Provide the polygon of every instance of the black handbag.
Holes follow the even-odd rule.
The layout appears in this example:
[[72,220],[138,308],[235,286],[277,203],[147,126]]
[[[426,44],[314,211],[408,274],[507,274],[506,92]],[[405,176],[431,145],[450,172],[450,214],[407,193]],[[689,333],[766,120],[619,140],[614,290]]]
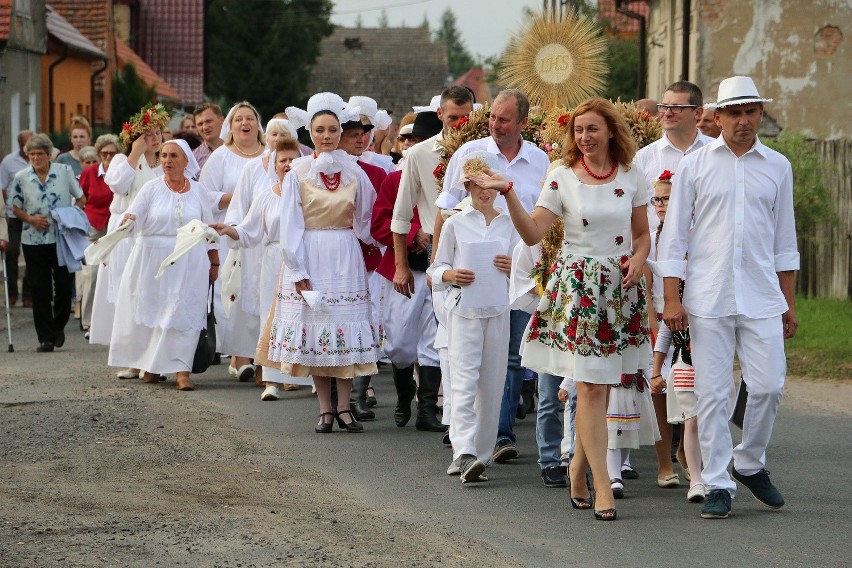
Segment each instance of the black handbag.
[[206,329],[202,329],[199,334],[199,338],[194,357],[191,372],[194,374],[199,374],[205,372],[212,363],[216,353],[216,336],[215,327],[216,321],[213,306],[213,285],[211,285],[209,291],[210,299],[209,308],[207,315]]

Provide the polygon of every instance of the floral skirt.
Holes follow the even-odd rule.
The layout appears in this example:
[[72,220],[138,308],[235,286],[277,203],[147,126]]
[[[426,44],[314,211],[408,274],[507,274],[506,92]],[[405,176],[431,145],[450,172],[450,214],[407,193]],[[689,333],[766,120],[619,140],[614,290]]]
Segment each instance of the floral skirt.
[[320,302],[312,308],[296,290],[289,271],[286,267],[281,271],[275,296],[265,325],[258,342],[256,362],[264,366],[279,367],[282,372],[299,378],[309,375],[347,378],[376,375],[378,331],[372,320],[373,309],[361,249],[352,230],[306,230],[304,234],[305,257],[312,290],[322,293]]
[[582,257],[563,251],[552,267],[545,290],[538,307],[526,329],[522,363],[524,367],[558,376],[572,377],[577,381],[604,384],[618,384],[623,373],[633,374],[646,367],[650,351],[647,295],[644,278],[635,286],[623,291],[621,263],[628,257]]

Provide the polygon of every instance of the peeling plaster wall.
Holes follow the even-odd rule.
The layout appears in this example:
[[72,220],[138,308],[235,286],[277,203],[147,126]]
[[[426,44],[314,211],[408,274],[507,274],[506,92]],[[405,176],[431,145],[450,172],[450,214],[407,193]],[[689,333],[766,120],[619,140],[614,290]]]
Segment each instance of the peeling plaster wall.
[[[762,96],[775,99],[766,109],[782,128],[796,130],[821,139],[852,138],[852,51],[849,44],[852,39],[852,0],[692,0],[692,25],[690,75],[688,79],[698,84],[709,100],[715,98],[719,81],[733,75],[749,75],[754,79]],[[650,0],[648,97],[659,97],[666,85],[680,78],[680,52],[681,2],[677,0]]]

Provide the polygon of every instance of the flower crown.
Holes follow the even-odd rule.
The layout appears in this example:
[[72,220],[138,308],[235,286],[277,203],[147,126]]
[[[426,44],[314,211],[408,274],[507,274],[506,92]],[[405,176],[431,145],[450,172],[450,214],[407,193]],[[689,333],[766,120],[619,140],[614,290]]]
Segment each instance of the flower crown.
[[660,175],[658,178],[658,181],[669,182],[671,182],[671,179],[674,174],[670,171],[668,170],[664,170]]
[[136,114],[131,117],[129,122],[125,122],[122,127],[120,137],[125,146],[129,145],[134,137],[143,133],[147,130],[156,127],[163,128],[168,124],[170,117],[164,106],[160,103],[155,105],[146,105]]

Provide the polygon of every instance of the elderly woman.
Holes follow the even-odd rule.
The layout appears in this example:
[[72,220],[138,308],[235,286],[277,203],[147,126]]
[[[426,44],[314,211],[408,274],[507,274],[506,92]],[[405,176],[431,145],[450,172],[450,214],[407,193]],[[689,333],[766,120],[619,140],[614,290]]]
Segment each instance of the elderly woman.
[[[94,241],[106,233],[113,193],[104,180],[105,175],[113,158],[119,151],[119,142],[117,136],[110,134],[99,136],[94,147],[83,148],[80,153],[84,164],[91,162],[80,175],[79,181],[86,199],[85,213],[92,228],[89,238]],[[77,287],[81,310],[81,326],[87,333],[91,324],[92,312],[98,270],[97,266],[85,266],[77,275]],[[94,160],[89,159],[94,155]],[[87,148],[91,148],[91,154]]]
[[[219,234],[228,236],[235,242],[232,246],[244,249],[254,249],[262,252],[262,264],[260,272],[259,311],[259,325],[266,320],[275,297],[278,273],[282,264],[282,257],[280,219],[280,208],[281,184],[293,161],[301,156],[298,140],[290,138],[280,138],[272,147],[272,153],[269,157],[269,169],[274,168],[276,183],[258,184],[256,194],[244,219],[234,227],[228,224],[217,224],[213,225]],[[272,401],[280,399],[282,390],[298,390],[298,384],[311,385],[310,378],[294,379],[283,374],[275,367],[265,368],[258,366],[258,375],[262,375],[266,387],[261,396],[262,401]]]
[[[104,176],[104,181],[114,194],[110,208],[110,216],[106,232],[112,232],[120,225],[125,213],[145,183],[163,174],[159,162],[159,153],[162,142],[162,128],[169,122],[169,116],[162,105],[146,105],[124,125],[120,137],[125,147],[125,154],[116,154]],[[105,262],[100,265],[97,281],[90,334],[90,343],[110,345],[118,287],[132,247],[132,239],[124,239],[116,245]],[[134,379],[139,377],[139,369],[131,368],[117,373],[119,379]]]
[[[211,154],[204,166],[199,179],[211,195],[214,218],[217,222],[226,222],[226,213],[233,198],[245,166],[265,153],[265,140],[259,114],[249,102],[243,101],[233,106],[226,116],[220,136],[225,142]],[[242,297],[249,301],[244,307],[242,299],[237,298],[227,313],[224,309],[218,284],[214,296],[217,324],[217,351],[232,356],[229,372],[241,381],[247,381],[255,376],[255,367],[250,363],[256,349],[257,325],[256,300],[257,294],[249,290]],[[255,259],[242,264],[242,271],[257,275],[260,267],[260,254]],[[248,209],[242,204],[235,206],[235,211],[227,221],[235,224],[241,221]],[[220,255],[225,258],[230,247],[229,239],[223,237],[219,244]],[[251,181],[246,181],[247,187],[252,188]]]
[[[620,384],[623,377],[644,381],[642,373],[649,360],[648,304],[642,270],[651,247],[647,216],[648,187],[637,168],[630,168],[636,149],[627,126],[610,101],[594,97],[580,104],[571,115],[563,164],[551,170],[532,215],[527,214],[508,180],[488,172],[476,179],[505,195],[511,217],[523,240],[529,245],[538,244],[557,218],[563,218],[565,238],[559,257],[548,270],[547,286],[526,331],[522,365],[537,371],[577,380],[576,449],[570,467],[572,507],[579,509],[594,509],[595,519],[608,521],[617,519],[607,467],[607,388]],[[586,488],[585,471],[591,465],[596,495],[594,504]]]
[[192,220],[210,223],[212,219],[207,192],[199,183],[192,180],[198,169],[197,162],[185,141],[174,140],[164,143],[159,154],[164,175],[145,183],[123,219],[136,221],[133,230],[136,238],[119,286],[115,318],[110,345],[108,365],[144,369],[143,383],[156,383],[166,373],[176,373],[176,386],[181,391],[195,390],[189,376],[200,332],[206,325],[207,289],[218,276],[218,252],[214,245],[198,244],[167,268],[159,280],[155,276],[160,265],[175,249],[178,229]]
[[57,157],[56,162],[71,167],[75,176],[79,177],[83,169],[85,168],[80,152],[83,148],[91,146],[92,134],[92,130],[88,119],[82,116],[76,116],[71,119],[70,132],[72,147],[70,151],[61,154]]
[[27,142],[24,149],[31,165],[17,173],[13,180],[10,193],[10,200],[15,216],[23,222],[21,242],[32,285],[33,317],[39,341],[38,352],[52,352],[55,347],[63,347],[65,340],[64,328],[70,318],[73,277],[66,267],[59,265],[57,253],[57,229],[50,212],[59,208],[72,206],[75,199],[78,206],[84,207],[86,200],[70,166],[50,162],[49,157],[53,149],[53,144],[45,134],[35,134]]
[[[283,262],[273,303],[258,345],[256,361],[262,365],[279,367],[283,373],[296,377],[313,376],[320,405],[320,419],[314,430],[319,433],[331,433],[333,420],[349,432],[362,432],[364,427],[354,419],[349,404],[352,379],[357,376],[371,376],[377,373],[377,331],[372,321],[369,287],[359,240],[375,245],[370,232],[371,213],[376,195],[370,180],[352,157],[337,148],[341,137],[341,123],[358,119],[357,111],[347,106],[337,94],[320,92],[309,99],[306,111],[289,106],[286,112],[293,126],[309,126],[317,155],[294,161],[282,184],[279,210]],[[338,408],[333,412],[331,397],[331,380],[336,380]]]

